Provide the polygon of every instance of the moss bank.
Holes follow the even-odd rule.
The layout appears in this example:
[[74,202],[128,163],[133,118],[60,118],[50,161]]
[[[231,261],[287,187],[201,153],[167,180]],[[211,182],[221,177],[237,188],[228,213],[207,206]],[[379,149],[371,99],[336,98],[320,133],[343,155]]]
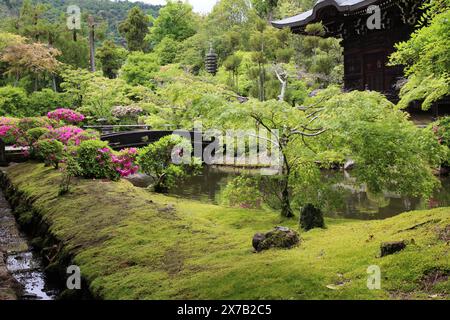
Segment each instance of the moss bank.
[[[125,181],[115,183],[107,181],[77,180],[72,192],[65,196],[57,196],[61,173],[40,164],[27,163],[10,167],[7,171],[10,186],[7,195],[21,199],[34,209],[32,213],[18,210],[18,219],[25,225],[35,219],[47,227],[45,231],[60,247],[61,264],[74,263],[78,265],[94,296],[105,299],[387,299],[422,298],[445,299],[449,297],[450,247],[442,232],[450,226],[450,208],[406,213],[388,220],[365,222],[327,219],[327,229],[301,233],[301,245],[291,250],[272,250],[258,254],[253,253],[251,240],[254,233],[268,231],[279,224],[297,229],[297,220],[282,220],[276,213],[228,208],[154,194],[134,187]],[[404,240],[411,242],[404,251],[384,258],[378,258],[381,242]],[[382,290],[367,290],[367,269],[370,265],[379,265],[382,272]]]

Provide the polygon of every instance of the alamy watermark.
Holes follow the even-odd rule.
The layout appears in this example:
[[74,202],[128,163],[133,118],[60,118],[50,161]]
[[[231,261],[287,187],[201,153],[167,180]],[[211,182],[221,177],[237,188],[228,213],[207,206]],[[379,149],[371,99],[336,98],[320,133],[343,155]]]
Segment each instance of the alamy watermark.
[[372,265],[367,268],[367,274],[369,275],[367,279],[367,288],[370,290],[381,290],[381,270],[379,266],[375,265]]
[[69,5],[67,9],[67,26],[69,30],[80,30],[81,28],[81,8],[75,5]]
[[[258,129],[240,130],[229,130],[209,129],[203,132],[202,123],[196,122],[193,137],[190,132],[186,130],[175,130],[172,135],[177,135],[192,141],[193,147],[193,154],[191,155],[184,153],[172,152],[172,160],[174,164],[190,163],[193,156],[202,160],[206,165],[231,165],[252,167],[260,169],[262,175],[273,175],[278,173],[282,170],[283,158],[279,142],[279,130],[269,130],[262,128]],[[181,146],[175,146],[174,150],[183,147]]]
[[66,273],[69,275],[66,282],[66,287],[70,290],[80,290],[81,288],[81,272],[79,267],[75,265],[70,265],[67,269]]

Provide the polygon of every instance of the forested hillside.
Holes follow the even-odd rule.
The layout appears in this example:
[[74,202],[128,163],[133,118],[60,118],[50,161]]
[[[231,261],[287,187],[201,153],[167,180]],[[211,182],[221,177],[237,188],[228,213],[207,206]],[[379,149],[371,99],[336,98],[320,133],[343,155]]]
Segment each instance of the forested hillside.
[[[107,22],[107,32],[108,36],[118,42],[122,41],[118,28],[121,21],[125,20],[127,14],[130,9],[136,6],[140,8],[147,14],[156,17],[161,6],[150,5],[140,2],[130,2],[126,0],[39,0],[35,0],[32,2],[36,4],[40,3],[47,6],[45,12],[44,16],[50,21],[56,22],[65,14],[68,6],[73,4],[79,6],[83,14],[93,14],[100,21]],[[0,0],[0,19],[2,20],[17,17],[23,4],[24,0]]]

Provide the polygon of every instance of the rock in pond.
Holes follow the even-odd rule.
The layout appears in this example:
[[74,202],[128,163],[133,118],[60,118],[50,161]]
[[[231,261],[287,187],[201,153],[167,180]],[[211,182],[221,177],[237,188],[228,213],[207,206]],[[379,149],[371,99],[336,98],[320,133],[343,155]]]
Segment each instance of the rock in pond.
[[253,246],[257,252],[259,252],[273,248],[291,248],[300,242],[299,236],[297,232],[288,228],[284,227],[276,227],[275,229],[264,234],[260,233],[255,234],[252,242]]
[[386,242],[381,244],[381,257],[382,257],[396,253],[406,248],[406,242],[404,241],[397,241],[395,242]]

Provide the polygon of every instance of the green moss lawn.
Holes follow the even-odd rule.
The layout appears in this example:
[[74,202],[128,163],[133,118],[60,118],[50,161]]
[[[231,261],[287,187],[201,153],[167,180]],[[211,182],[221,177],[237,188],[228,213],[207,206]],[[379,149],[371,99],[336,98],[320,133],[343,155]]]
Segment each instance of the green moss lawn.
[[[444,229],[450,227],[450,208],[406,213],[388,220],[367,222],[327,219],[327,229],[301,232],[302,244],[290,250],[272,250],[257,254],[252,251],[251,240],[254,233],[268,231],[278,224],[297,229],[297,219],[283,220],[274,212],[228,208],[154,194],[134,187],[127,181],[115,183],[106,181],[76,180],[72,193],[58,198],[58,188],[61,177],[59,172],[40,164],[26,163],[8,168],[8,174],[15,186],[32,200],[51,227],[51,231],[74,255],[83,275],[89,282],[94,295],[106,299],[405,299],[448,299],[450,291],[450,278],[437,275],[450,272],[450,247]],[[384,258],[378,258],[381,241],[407,240],[411,242],[404,251]],[[382,290],[367,290],[367,270],[371,264],[380,266],[382,273]]]

